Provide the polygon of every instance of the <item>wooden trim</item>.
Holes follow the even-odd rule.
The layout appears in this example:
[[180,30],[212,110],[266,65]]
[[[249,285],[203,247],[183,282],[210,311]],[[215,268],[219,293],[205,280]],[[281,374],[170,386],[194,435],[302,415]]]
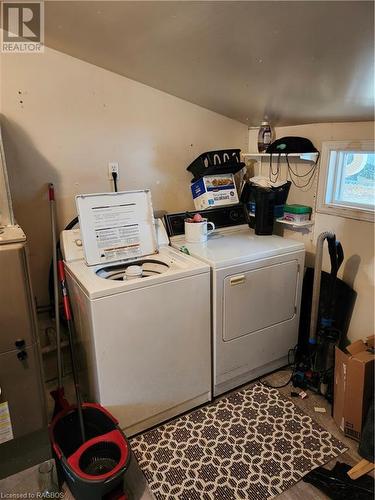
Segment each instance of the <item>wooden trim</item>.
[[348,476],[353,480],[355,480],[366,474],[370,472],[375,468],[375,464],[365,459],[363,459],[359,462],[347,472]]

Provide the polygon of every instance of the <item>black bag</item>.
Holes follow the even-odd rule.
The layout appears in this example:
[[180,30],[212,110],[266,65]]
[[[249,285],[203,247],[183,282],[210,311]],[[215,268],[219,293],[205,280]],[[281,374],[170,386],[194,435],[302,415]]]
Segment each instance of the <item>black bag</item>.
[[266,153],[275,154],[282,153],[286,154],[291,153],[301,153],[318,152],[310,140],[306,138],[294,136],[288,136],[276,140],[269,145],[266,150]]

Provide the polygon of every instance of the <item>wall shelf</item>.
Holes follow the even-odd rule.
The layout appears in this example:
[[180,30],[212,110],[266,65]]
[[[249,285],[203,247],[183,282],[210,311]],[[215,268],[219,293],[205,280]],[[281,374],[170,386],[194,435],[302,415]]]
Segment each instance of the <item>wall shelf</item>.
[[[314,152],[310,153],[289,153],[287,158],[292,158],[301,161],[316,162],[320,153]],[[261,153],[255,152],[253,153],[242,153],[242,157],[245,159],[254,158],[263,159],[267,158],[269,159],[271,155],[270,153]],[[280,154],[280,159],[286,160],[286,153],[273,153],[272,156],[274,158],[278,158]]]
[[[298,223],[298,222],[289,221],[282,218],[279,218],[275,219],[275,223],[276,222],[286,226],[288,226],[289,229],[294,230],[305,229],[310,230],[310,228],[314,225],[314,221],[311,220]],[[249,217],[255,218],[255,214],[249,213]]]
[[314,221],[311,220],[302,222],[297,222],[286,220],[282,218],[278,218],[277,217],[276,222],[290,227],[290,229],[304,229],[312,227],[314,225]]

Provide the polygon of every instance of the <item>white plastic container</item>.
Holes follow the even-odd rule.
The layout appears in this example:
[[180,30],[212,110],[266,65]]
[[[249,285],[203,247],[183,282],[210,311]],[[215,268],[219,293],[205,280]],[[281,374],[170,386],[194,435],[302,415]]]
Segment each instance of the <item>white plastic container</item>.
[[287,212],[284,212],[283,220],[284,218],[284,220],[298,223],[305,222],[310,220],[310,214],[307,213],[303,214],[299,214]]

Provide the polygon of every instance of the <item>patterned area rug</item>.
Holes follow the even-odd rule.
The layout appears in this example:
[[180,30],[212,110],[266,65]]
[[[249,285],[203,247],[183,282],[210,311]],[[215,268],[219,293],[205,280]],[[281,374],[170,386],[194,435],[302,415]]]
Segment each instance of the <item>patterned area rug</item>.
[[241,499],[264,500],[271,498],[289,488],[315,467],[324,464],[346,450],[344,444],[337,440],[276,390],[268,388],[260,384],[255,384],[199,409],[136,437],[131,440],[131,446],[153,493],[158,500],[237,500]]

